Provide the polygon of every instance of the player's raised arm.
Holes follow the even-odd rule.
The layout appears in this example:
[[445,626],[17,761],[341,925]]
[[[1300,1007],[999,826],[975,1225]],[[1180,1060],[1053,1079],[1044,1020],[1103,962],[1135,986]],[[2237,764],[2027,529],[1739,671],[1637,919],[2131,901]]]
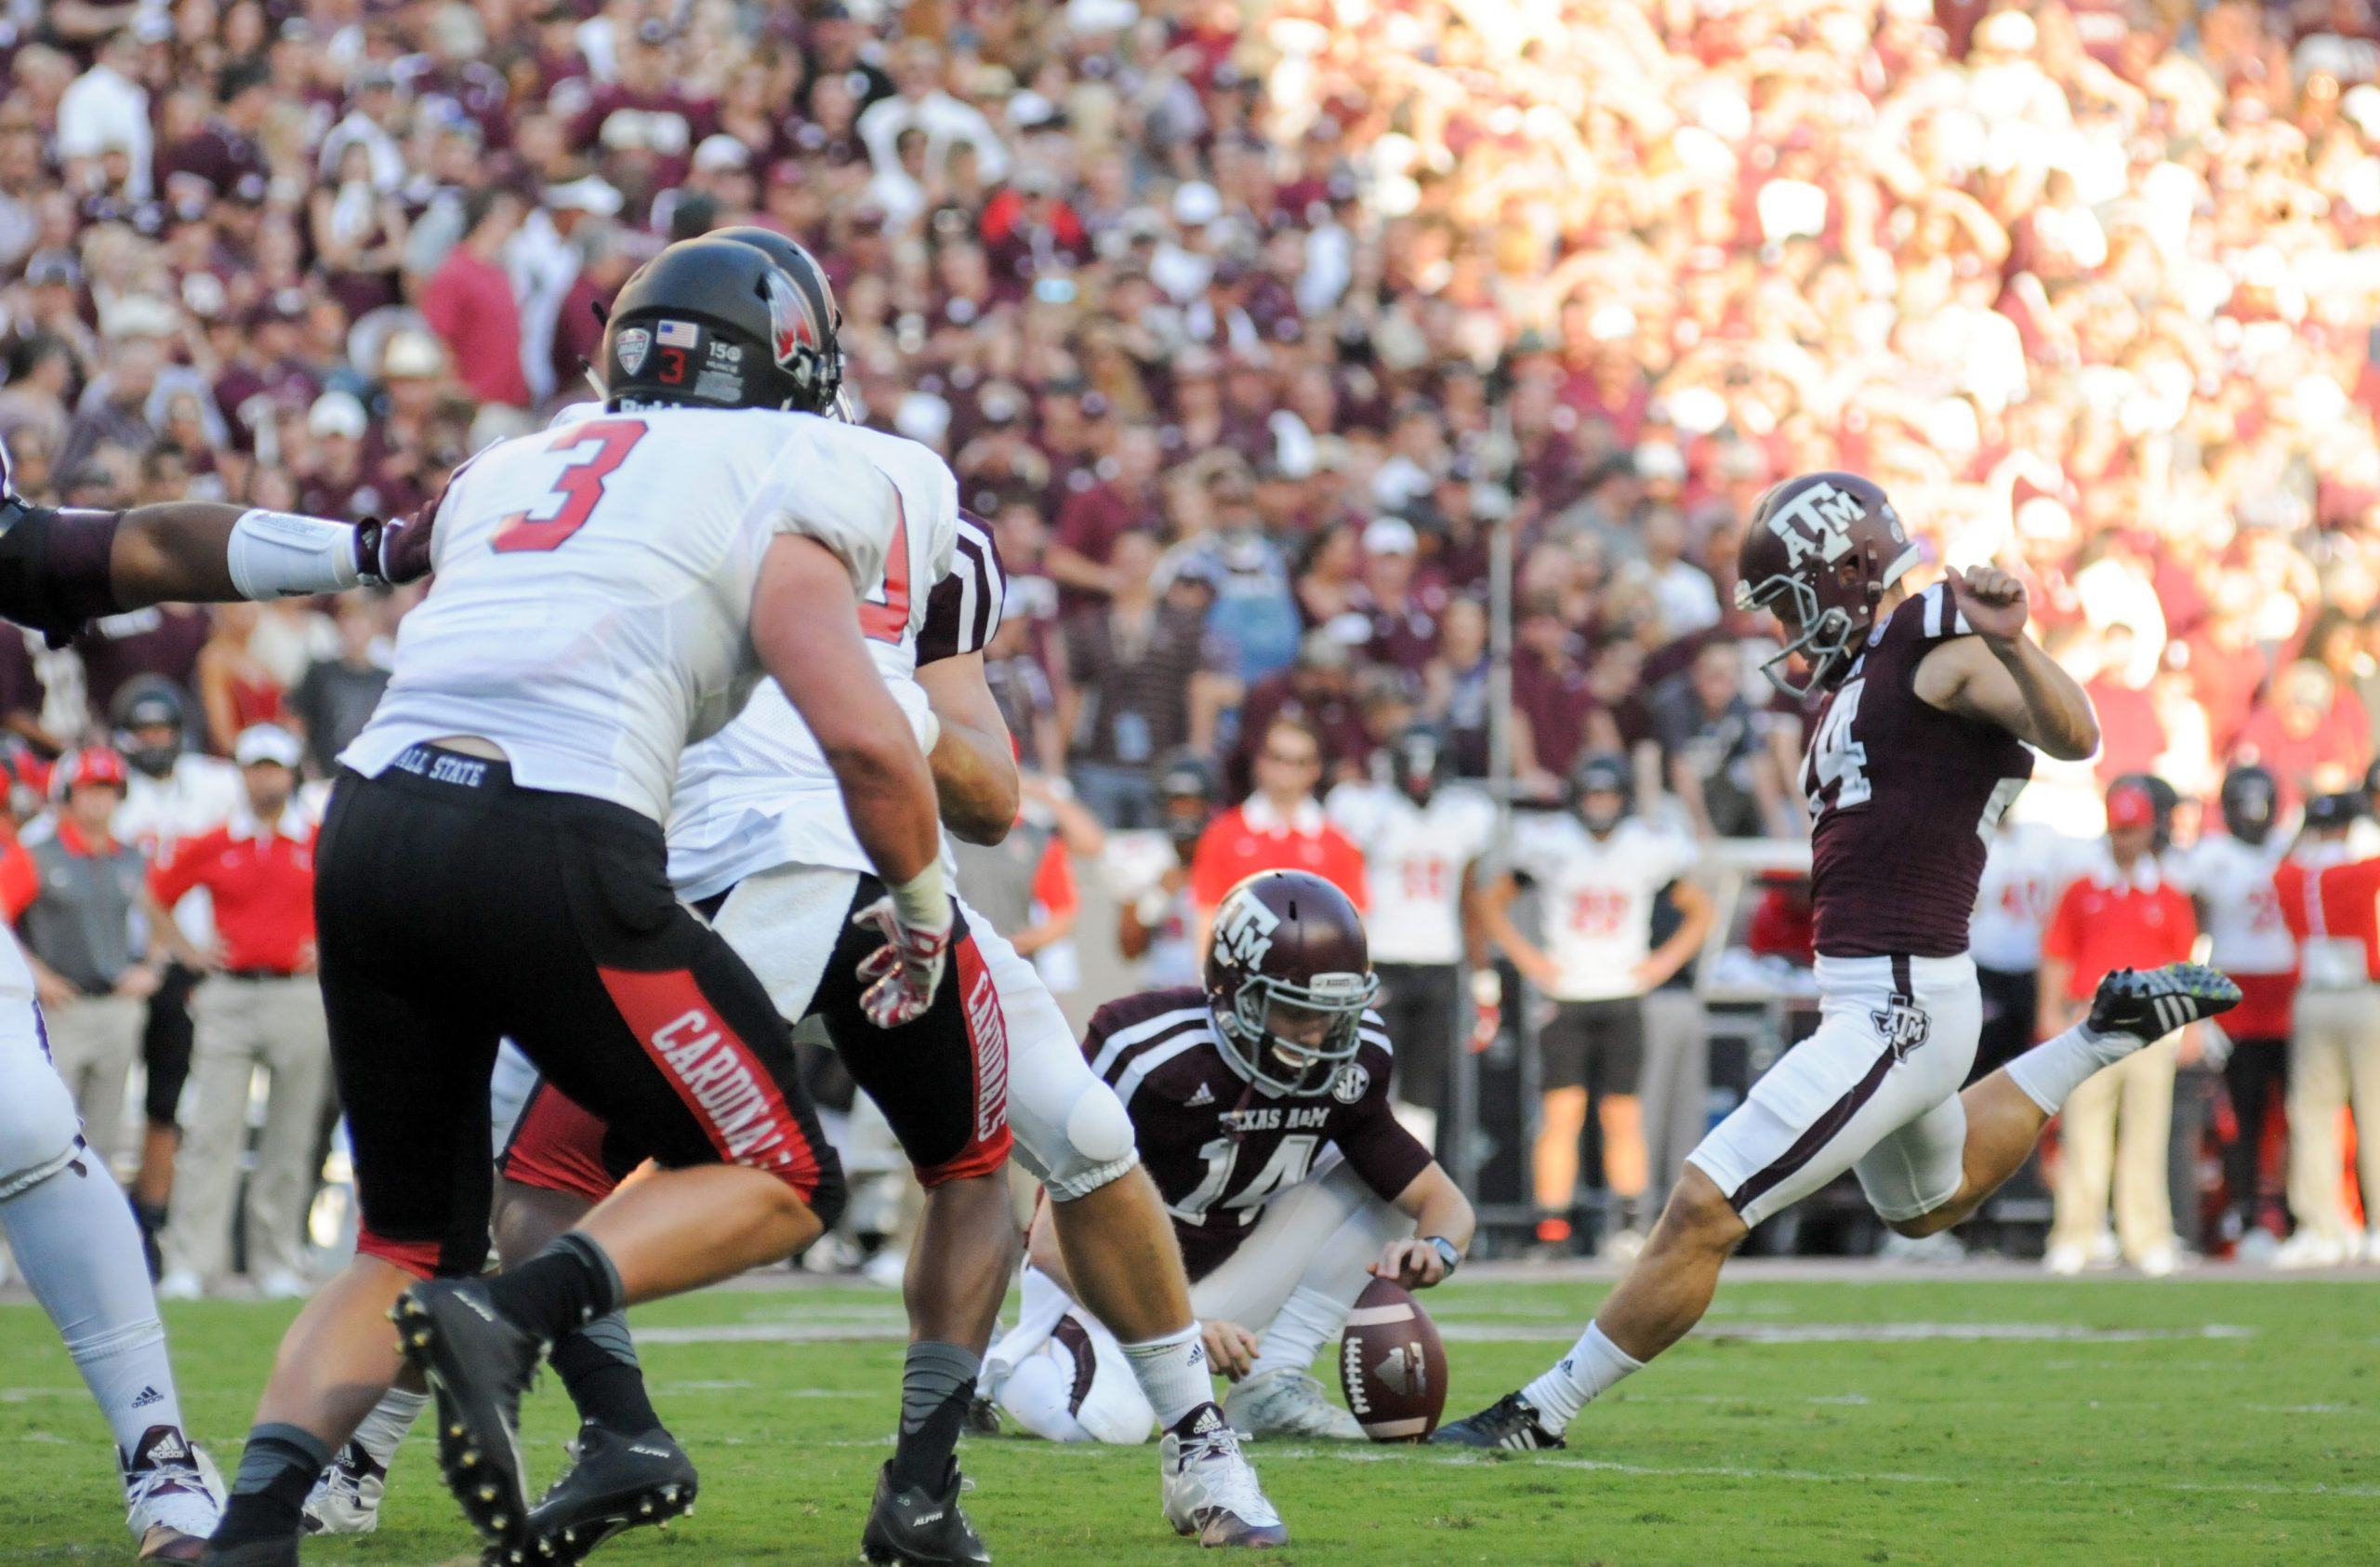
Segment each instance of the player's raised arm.
[[1996,724],[2056,759],[2069,761],[2086,759],[2098,750],[2100,736],[2093,708],[2082,686],[2025,633],[2029,604],[2022,581],[2012,575],[1990,567],[1977,567],[1964,576],[1953,567],[1944,585],[1956,612],[1977,634],[1948,641],[1926,656],[1914,677],[1917,695],[1931,707]]

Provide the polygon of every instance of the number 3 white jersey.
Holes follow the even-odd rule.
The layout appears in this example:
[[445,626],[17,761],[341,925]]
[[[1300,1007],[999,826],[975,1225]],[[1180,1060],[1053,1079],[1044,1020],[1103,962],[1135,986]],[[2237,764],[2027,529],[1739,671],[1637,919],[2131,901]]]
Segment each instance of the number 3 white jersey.
[[844,426],[815,416],[770,410],[671,409],[591,416],[492,446],[457,471],[434,516],[434,589],[401,625],[393,676],[372,721],[340,758],[362,774],[376,775],[412,744],[443,737],[479,736],[502,747],[521,785],[610,801],[666,821],[682,750],[733,718],[760,676],[748,631],[762,558],[779,533],[812,537],[840,558],[859,593],[880,592],[903,511],[893,483]]
[[[773,683],[759,689],[734,723],[685,753],[668,823],[671,878],[684,896],[699,901],[764,870],[795,863],[870,872],[874,868],[852,830],[836,778],[813,736]],[[881,587],[861,607],[862,629],[887,685],[914,724],[922,724],[929,703],[914,674],[921,663],[982,649],[998,625],[1003,582],[989,534],[959,513],[955,476],[937,455],[919,443],[860,427],[835,426],[836,436],[891,477],[901,498],[902,514]]]
[[1495,829],[1495,806],[1483,792],[1457,786],[1438,790],[1424,806],[1393,787],[1370,782],[1349,782],[1333,789],[1325,803],[1328,817],[1365,856],[1370,903],[1365,920],[1371,958],[1376,962],[1410,964],[1453,965],[1463,961],[1461,896],[1464,870],[1490,847]]
[[1600,840],[1567,812],[1516,821],[1513,855],[1514,870],[1531,876],[1540,890],[1543,946],[1562,972],[1553,998],[1563,1002],[1618,999],[1644,993],[1632,970],[1650,956],[1653,906],[1661,889],[1695,865],[1700,852],[1694,840],[1648,826],[1640,817],[1627,817]]

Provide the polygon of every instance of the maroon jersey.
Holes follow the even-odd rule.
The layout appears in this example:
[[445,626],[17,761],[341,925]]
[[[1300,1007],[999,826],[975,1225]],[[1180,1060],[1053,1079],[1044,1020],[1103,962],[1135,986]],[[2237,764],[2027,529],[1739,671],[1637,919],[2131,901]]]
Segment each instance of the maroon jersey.
[[1334,1077],[1329,1091],[1311,1096],[1267,1097],[1241,1077],[1220,1046],[1203,991],[1191,986],[1146,991],[1102,1006],[1092,1017],[1083,1046],[1096,1072],[1115,1088],[1131,1118],[1142,1158],[1171,1214],[1190,1276],[1202,1277],[1232,1254],[1272,1198],[1309,1177],[1334,1147],[1375,1193],[1393,1200],[1433,1162],[1430,1152],[1393,1119],[1389,1107],[1391,1044],[1378,1013],[1366,1011],[1357,1056]]
[[1914,693],[1915,671],[1925,655],[1950,638],[1973,632],[1940,583],[1908,600],[1871,632],[1867,648],[1820,709],[1802,773],[1813,824],[1816,951],[1832,957],[1963,955],[1989,839],[2001,815],[2032,773],[2032,753],[2005,729],[1935,709]]

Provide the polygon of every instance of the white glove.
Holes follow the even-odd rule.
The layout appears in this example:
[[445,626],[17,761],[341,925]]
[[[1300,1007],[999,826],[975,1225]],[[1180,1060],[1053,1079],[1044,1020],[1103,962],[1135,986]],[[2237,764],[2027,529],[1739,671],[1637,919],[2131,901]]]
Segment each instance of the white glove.
[[864,988],[860,1005],[870,1021],[881,1029],[894,1029],[918,1020],[929,1011],[945,968],[953,927],[952,904],[944,888],[939,863],[934,861],[926,870],[853,916],[853,924],[875,927],[884,941],[858,964],[857,975]]

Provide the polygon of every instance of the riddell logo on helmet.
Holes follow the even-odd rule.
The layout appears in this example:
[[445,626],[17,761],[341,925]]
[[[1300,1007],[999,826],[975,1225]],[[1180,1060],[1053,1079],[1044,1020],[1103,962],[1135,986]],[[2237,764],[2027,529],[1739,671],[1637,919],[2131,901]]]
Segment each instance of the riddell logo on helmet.
[[1852,548],[1848,528],[1862,513],[1862,505],[1855,496],[1830,484],[1818,482],[1769,515],[1767,527],[1786,544],[1789,569],[1798,569],[1814,555],[1830,564],[1839,560]]
[[1279,918],[1252,894],[1243,893],[1230,900],[1218,914],[1213,939],[1218,949],[1234,963],[1252,970],[1259,966],[1269,950]]

